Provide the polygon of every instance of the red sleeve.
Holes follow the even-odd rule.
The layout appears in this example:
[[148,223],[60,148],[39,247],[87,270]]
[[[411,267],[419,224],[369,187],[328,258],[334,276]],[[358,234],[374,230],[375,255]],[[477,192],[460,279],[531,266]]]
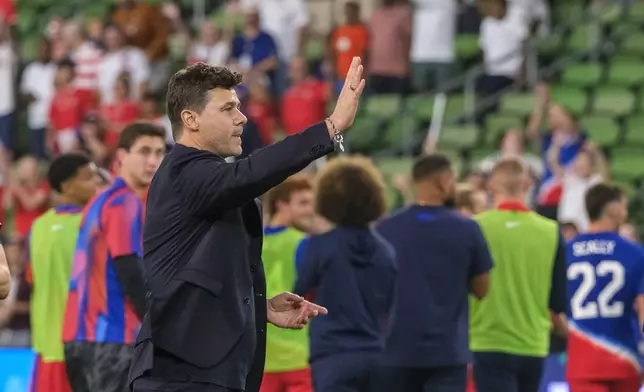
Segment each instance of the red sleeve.
[[132,255],[142,256],[142,207],[141,202],[137,196],[130,193],[126,193],[109,200],[103,211],[104,221],[104,229],[109,253],[114,258],[121,256]]
[[128,113],[128,122],[134,121],[139,118],[140,114],[140,107],[137,103],[133,102],[129,104]]
[[55,128],[56,128],[56,108],[55,104],[56,100],[56,96],[55,95],[50,104],[49,111],[49,121],[51,125]]

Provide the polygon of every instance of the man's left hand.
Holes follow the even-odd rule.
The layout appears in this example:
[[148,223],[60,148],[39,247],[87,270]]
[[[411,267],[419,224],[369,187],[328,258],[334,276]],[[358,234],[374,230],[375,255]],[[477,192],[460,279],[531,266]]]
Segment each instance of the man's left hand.
[[267,301],[267,315],[268,321],[278,327],[292,329],[302,329],[308,322],[312,318],[320,314],[324,315],[328,313],[327,309],[321,306],[312,303],[297,295],[291,293],[285,292]]

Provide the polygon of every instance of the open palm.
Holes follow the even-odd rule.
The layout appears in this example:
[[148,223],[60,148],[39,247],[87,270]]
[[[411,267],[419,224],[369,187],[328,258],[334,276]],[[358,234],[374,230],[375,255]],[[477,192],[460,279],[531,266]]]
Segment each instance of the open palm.
[[344,131],[352,125],[356,115],[359,104],[359,100],[365,87],[365,81],[363,78],[363,68],[360,57],[354,57],[348,72],[342,89],[340,93],[334,110],[330,117],[335,125],[340,131]]

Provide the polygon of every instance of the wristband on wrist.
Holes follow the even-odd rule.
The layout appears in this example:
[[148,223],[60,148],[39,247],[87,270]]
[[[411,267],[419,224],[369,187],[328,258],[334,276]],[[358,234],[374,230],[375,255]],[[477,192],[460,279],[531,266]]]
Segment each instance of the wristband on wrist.
[[330,117],[327,117],[326,120],[331,126],[334,132],[333,141],[338,145],[339,149],[343,152],[345,151],[344,144],[343,136],[341,132],[337,129],[336,125]]

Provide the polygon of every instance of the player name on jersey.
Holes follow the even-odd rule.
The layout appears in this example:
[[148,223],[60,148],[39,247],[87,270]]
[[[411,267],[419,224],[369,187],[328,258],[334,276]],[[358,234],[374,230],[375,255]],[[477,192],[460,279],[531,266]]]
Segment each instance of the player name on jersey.
[[615,249],[616,245],[615,241],[609,240],[592,240],[588,241],[573,242],[572,247],[573,253],[575,257],[581,257],[591,255],[612,255]]

